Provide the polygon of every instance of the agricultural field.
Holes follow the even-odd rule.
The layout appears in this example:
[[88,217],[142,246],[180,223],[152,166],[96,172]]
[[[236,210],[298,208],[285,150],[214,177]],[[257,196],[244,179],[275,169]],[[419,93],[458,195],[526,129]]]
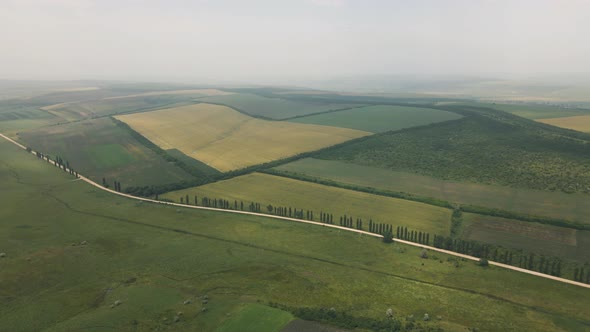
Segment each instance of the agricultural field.
[[210,96],[214,96],[229,95],[234,93],[228,92],[216,89],[188,89],[186,90],[169,90],[153,91],[135,94],[113,97],[108,97],[104,100],[117,99],[131,98],[142,97],[157,96],[172,95],[185,95],[197,98],[202,97]]
[[98,86],[93,86],[94,82],[68,81],[17,81],[0,79],[0,100],[18,99],[22,100],[45,94],[53,93],[61,91],[85,91],[98,89]]
[[[14,138],[19,131],[37,128],[45,126],[120,113],[142,111],[193,102],[194,98],[227,93],[222,91],[214,89],[163,90],[167,85],[131,84],[122,84],[108,85],[101,87],[78,87],[61,84],[56,83],[41,90],[25,99],[8,99],[0,100],[0,131]],[[161,89],[158,91],[150,91],[150,89]],[[18,92],[15,96],[19,96]]]
[[490,112],[447,105],[444,109],[460,111],[465,117],[458,120],[434,124],[424,127],[407,129],[397,132],[378,134],[360,141],[326,150],[314,155],[315,158],[339,161],[397,171],[410,172],[446,180],[507,186],[518,188],[586,193],[590,193],[590,150],[586,147],[590,140],[586,134],[572,134],[561,129],[547,126],[499,112]]
[[181,95],[160,95],[156,96],[147,96],[123,98],[118,97],[114,98],[68,103],[63,103],[42,107],[41,109],[54,116],[63,119],[64,122],[78,121],[83,119],[87,119],[107,116],[116,114],[151,110],[173,105],[191,102],[192,97]]
[[17,100],[7,100],[3,101],[0,101],[0,123],[8,121],[16,120],[29,119],[45,119],[54,117],[50,114],[48,114],[31,105],[27,105],[27,104]]
[[205,88],[198,88],[186,85],[167,84],[155,83],[125,83],[103,82],[96,82],[96,86],[88,88],[79,88],[55,90],[53,92],[35,96],[23,101],[41,107],[62,104],[92,101],[104,99],[119,98],[152,97],[158,95],[184,95],[205,96],[218,94],[217,90]]
[[352,108],[362,106],[361,104],[347,103],[331,103],[319,101],[294,101],[278,97],[274,98],[264,97],[259,95],[246,93],[236,93],[229,95],[224,95],[201,98],[203,102],[225,105],[252,116],[278,120],[299,116],[328,111]]
[[590,115],[581,115],[579,116],[574,116],[557,118],[553,118],[541,119],[537,121],[555,126],[584,132],[590,133]]
[[21,132],[18,137],[24,144],[47,155],[54,156],[58,155],[69,162],[72,167],[81,173],[100,183],[103,177],[110,183],[114,180],[122,182],[122,187],[163,184],[192,179],[191,175],[163,158],[134,139],[127,130],[117,125],[109,118],[100,118],[56,126],[52,126]]
[[249,117],[225,106],[208,104],[197,104],[187,106],[128,115],[116,116],[117,119],[126,123],[133,129],[163,149],[178,149],[188,156],[196,159],[220,171],[230,171],[287,157],[337,144],[352,139],[369,135],[370,133],[362,131],[342,128],[262,120]]
[[119,114],[147,111],[177,105],[183,105],[194,103],[195,99],[208,96],[226,95],[231,93],[222,91],[215,89],[193,89],[188,90],[151,91],[135,94],[109,97],[99,99],[83,101],[60,103],[41,107],[40,109],[49,113],[66,121],[77,121],[83,119],[93,118]]
[[419,318],[427,311],[433,319],[429,322],[417,321],[413,323],[453,331],[476,327],[481,330],[560,331],[586,330],[589,325],[590,290],[495,267],[482,268],[471,262],[455,261],[449,256],[431,253],[428,259],[419,258],[420,249],[397,244],[387,245],[374,238],[316,226],[220,212],[192,210],[144,203],[112,195],[90,186],[43,162],[6,142],[0,142],[0,175],[2,198],[0,212],[0,251],[7,253],[0,261],[0,330],[29,330],[68,331],[95,328],[125,331],[148,330],[213,331],[220,327],[231,327],[235,318],[253,324],[250,311],[272,313],[271,322],[287,322],[286,313],[260,306],[271,302],[292,308],[332,308],[358,318],[384,320],[386,308],[392,308],[397,319],[407,326],[409,314]]
[[583,231],[567,228],[495,217],[464,213],[463,215],[462,238],[498,245],[508,248],[519,249],[544,255],[548,257],[560,257],[583,264],[590,261],[590,231]]
[[22,130],[44,126],[58,123],[61,119],[54,116],[33,106],[25,104],[19,101],[9,100],[4,101],[0,101],[0,132],[8,136],[15,137],[16,133]]
[[[105,86],[98,89],[66,91],[58,91],[42,95],[36,96],[27,100],[27,102],[36,105],[40,107],[63,103],[67,103],[80,102],[92,100],[97,100],[110,97],[122,96],[130,94],[126,89],[118,89]],[[143,92],[144,90],[139,90]]]
[[176,105],[184,105],[192,103],[195,98],[206,96],[204,93],[198,93],[199,90],[182,90],[180,91],[159,91],[127,96],[111,97],[102,99],[67,103],[61,103],[42,107],[41,109],[49,113],[66,121],[77,121],[83,119],[95,118],[118,114],[139,112],[143,112]]
[[59,119],[54,117],[48,117],[44,118],[40,116],[38,117],[30,118],[26,118],[15,120],[0,121],[0,132],[9,137],[14,139],[18,138],[18,134],[22,131],[48,126],[55,125],[59,123]]
[[308,177],[333,181],[354,186],[376,188],[376,189],[408,193],[420,196],[433,198],[463,205],[467,204],[517,212],[530,215],[544,216],[587,223],[590,212],[589,195],[582,193],[568,193],[516,188],[503,186],[444,180],[408,172],[391,170],[377,167],[365,166],[334,160],[324,160],[312,158],[306,158],[275,167],[275,171],[284,172],[286,176],[293,176],[302,175]]
[[307,116],[290,120],[290,122],[331,126],[354,129],[359,130],[376,133],[401,129],[462,118],[457,114],[435,109],[416,107],[381,105],[377,106],[369,106],[329,113]]
[[192,198],[196,195],[199,197],[220,198],[231,201],[243,201],[245,205],[254,202],[260,203],[265,211],[268,205],[290,207],[313,211],[315,220],[320,220],[320,211],[333,214],[334,223],[338,224],[339,217],[343,215],[355,218],[361,218],[366,230],[370,219],[376,222],[390,224],[394,227],[403,226],[413,230],[448,236],[450,230],[451,210],[443,208],[405,200],[380,196],[285,178],[261,173],[253,173],[227,180],[187,189],[171,192],[161,196],[175,201],[187,195]]
[[461,105],[465,105],[479,107],[485,107],[503,111],[522,117],[535,120],[542,119],[568,117],[582,115],[590,115],[590,109],[574,107],[570,107],[551,105],[528,104],[524,103],[520,104],[507,104],[497,103],[476,102],[472,103],[460,103]]

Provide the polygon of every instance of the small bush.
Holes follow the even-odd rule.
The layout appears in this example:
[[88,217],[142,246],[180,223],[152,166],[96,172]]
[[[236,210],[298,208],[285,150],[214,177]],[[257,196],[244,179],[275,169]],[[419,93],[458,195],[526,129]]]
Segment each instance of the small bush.
[[423,249],[420,254],[420,257],[424,259],[427,259],[428,257],[428,253],[426,249]]

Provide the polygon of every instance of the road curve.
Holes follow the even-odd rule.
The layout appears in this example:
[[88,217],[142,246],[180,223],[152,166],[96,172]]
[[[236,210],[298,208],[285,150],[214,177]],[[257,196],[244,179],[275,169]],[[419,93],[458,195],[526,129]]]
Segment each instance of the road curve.
[[[78,177],[89,184],[102,190],[121,196],[136,200],[171,206],[186,208],[215,211],[227,213],[250,215],[263,217],[297,222],[339,229],[375,237],[381,238],[384,236],[373,233],[341,226],[306,220],[246,211],[224,209],[200,206],[188,205],[176,203],[160,201],[147,198],[139,197],[119,192],[103,186],[78,173]],[[590,288],[590,284],[587,284],[575,281],[517,267],[510,265],[497,262],[489,261],[489,265],[497,266],[511,270],[529,274],[561,282],[586,288]],[[408,245],[421,248],[475,261],[479,261],[479,258],[472,256],[430,246],[399,239],[395,238],[394,241]],[[8,141],[25,150],[28,148],[10,138],[0,133],[1,137]],[[46,160],[51,163],[55,165],[54,160]],[[36,151],[29,151],[34,155]]]

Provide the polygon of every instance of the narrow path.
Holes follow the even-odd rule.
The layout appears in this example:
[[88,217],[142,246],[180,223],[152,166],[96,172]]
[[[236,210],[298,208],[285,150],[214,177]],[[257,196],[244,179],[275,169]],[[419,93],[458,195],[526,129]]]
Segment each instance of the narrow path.
[[[159,201],[147,198],[139,197],[123,193],[104,187],[93,181],[77,173],[80,179],[95,187],[113,194],[136,200],[172,206],[229,213],[249,215],[297,222],[339,229],[346,231],[362,234],[379,238],[384,236],[377,234],[361,230],[353,229],[341,226],[312,221],[293,218],[246,211],[224,209],[208,207],[188,205],[176,203]],[[489,261],[489,265],[496,266],[553,280],[590,289],[590,284],[583,283],[541,273],[497,262]],[[394,241],[408,245],[442,253],[474,261],[479,261],[479,258],[447,250],[395,238]],[[26,147],[10,138],[0,133],[1,137],[26,151]],[[55,165],[55,161],[49,160],[50,163]],[[30,152],[35,155],[35,150]]]

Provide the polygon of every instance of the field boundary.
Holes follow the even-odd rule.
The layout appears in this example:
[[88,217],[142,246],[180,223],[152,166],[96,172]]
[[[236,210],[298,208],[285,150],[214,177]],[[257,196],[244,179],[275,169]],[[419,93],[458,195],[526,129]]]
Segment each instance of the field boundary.
[[[195,105],[196,104],[210,104],[214,105],[223,106],[231,109],[248,117],[262,120],[271,121],[283,121],[270,118],[265,116],[259,115],[254,115],[233,106],[229,105],[219,102],[212,102],[200,100],[197,97]],[[200,98],[204,98],[206,97],[202,97]]]
[[[381,106],[379,105],[360,105],[362,106],[357,106],[345,108],[330,110],[313,113],[301,115],[294,116],[280,119],[275,120],[277,121],[285,121],[302,118],[308,117],[325,114],[334,113],[349,110],[355,109],[372,106]],[[389,106],[391,105],[386,105]]]
[[[171,206],[229,213],[248,215],[303,223],[338,229],[379,238],[383,237],[382,235],[360,230],[353,229],[342,226],[328,224],[312,221],[253,212],[197,206],[188,205],[170,202],[160,201],[148,198],[138,197],[123,193],[104,187],[84,176],[77,174],[78,178],[91,185],[101,190],[120,196],[135,200]],[[549,275],[497,262],[489,261],[489,265],[496,266],[503,268],[549,279],[560,282],[590,289],[590,284],[587,284]],[[419,244],[395,238],[394,242],[398,242],[404,244],[450,255],[478,262],[480,258],[430,246]],[[36,156],[36,152],[0,133],[0,136],[9,142],[30,153]],[[52,164],[57,164],[52,160],[46,160]]]
[[[275,119],[276,118],[271,118],[261,115],[257,115],[251,114],[243,110],[231,105],[226,104],[219,102],[214,102],[199,100],[201,98],[207,98],[205,97],[201,97],[196,99],[195,98],[196,104],[204,103],[205,104],[209,104],[227,107],[249,117],[263,120],[280,122],[300,118],[323,114],[343,111],[370,106],[378,106],[376,105],[364,105],[338,109],[323,111],[307,114]],[[281,97],[277,99],[282,99]]]

